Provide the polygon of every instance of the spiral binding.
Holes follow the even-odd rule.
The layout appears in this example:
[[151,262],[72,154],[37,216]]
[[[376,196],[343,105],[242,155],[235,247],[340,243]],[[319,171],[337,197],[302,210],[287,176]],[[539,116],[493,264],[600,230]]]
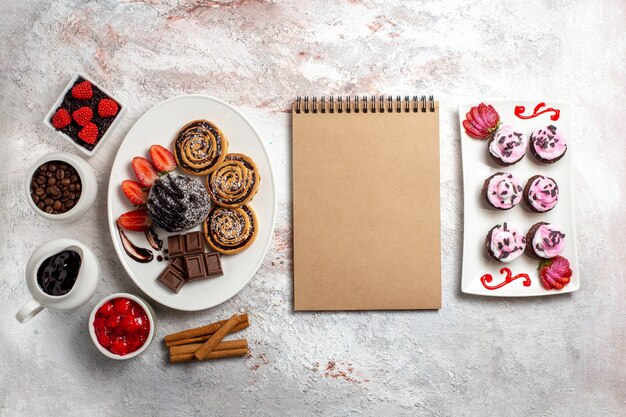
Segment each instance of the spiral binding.
[[399,95],[394,98],[390,95],[354,96],[345,96],[324,96],[319,97],[297,96],[296,100],[295,109],[295,113],[368,113],[417,112],[435,112],[435,104],[434,95],[429,95],[428,100],[424,94],[420,98],[416,95],[411,98],[404,95],[404,99]]

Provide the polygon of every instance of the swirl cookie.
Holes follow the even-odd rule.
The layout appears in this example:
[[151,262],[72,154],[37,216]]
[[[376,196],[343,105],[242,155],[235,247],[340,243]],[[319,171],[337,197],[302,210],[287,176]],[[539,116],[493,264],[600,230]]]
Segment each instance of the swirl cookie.
[[565,247],[565,235],[557,225],[545,222],[538,222],[532,226],[526,236],[528,244],[526,249],[530,256],[537,258],[551,259],[561,254]]
[[542,213],[551,210],[556,206],[559,198],[559,188],[554,179],[540,175],[535,175],[529,179],[524,189],[523,196],[532,211]]
[[256,165],[248,156],[241,154],[233,153],[226,155],[223,163],[207,177],[207,187],[211,200],[216,204],[223,207],[234,208],[242,206],[252,200],[258,190],[260,179]]
[[541,162],[548,164],[555,163],[563,157],[567,150],[566,140],[562,132],[553,125],[548,125],[548,126],[535,130],[530,137],[530,151],[535,158]]
[[506,166],[513,165],[523,158],[526,152],[528,139],[524,133],[514,131],[512,126],[504,125],[498,129],[488,144],[489,153],[493,160],[499,165]]
[[486,179],[483,185],[482,193],[491,207],[500,210],[509,210],[520,202],[522,198],[522,188],[519,182],[511,173],[499,172]]
[[208,175],[213,171],[223,162],[228,150],[228,140],[217,126],[206,120],[197,120],[189,123],[180,130],[177,136],[174,147],[176,161],[181,168],[186,172],[193,175]]
[[522,232],[517,226],[510,222],[505,222],[502,224],[497,224],[488,232],[485,243],[488,253],[496,260],[506,263],[513,261],[523,254],[526,244],[526,238]]
[[249,247],[254,241],[256,237],[257,227],[256,215],[252,209],[247,205],[237,208],[227,208],[215,206],[211,209],[203,227],[206,241],[210,247],[221,254],[228,255],[239,253]]

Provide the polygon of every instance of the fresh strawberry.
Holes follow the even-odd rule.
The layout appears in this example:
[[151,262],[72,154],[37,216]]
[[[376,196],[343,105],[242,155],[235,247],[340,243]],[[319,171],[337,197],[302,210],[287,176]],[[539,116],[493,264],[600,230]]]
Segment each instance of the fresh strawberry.
[[568,260],[562,256],[558,256],[551,259],[547,259],[541,262],[539,266],[539,272],[542,283],[547,290],[555,289],[559,290],[569,283],[573,273]]
[[93,111],[88,106],[83,106],[73,112],[72,116],[76,123],[81,126],[85,126],[90,123],[93,116]]
[[148,216],[146,209],[138,209],[122,214],[117,220],[117,224],[124,229],[134,231],[144,231],[148,229],[151,225],[151,221]]
[[92,86],[89,81],[84,81],[78,84],[77,84],[71,89],[71,93],[74,98],[84,100],[90,99],[93,95]]
[[119,109],[118,103],[111,99],[103,98],[98,105],[98,114],[102,117],[112,117],[116,115]]
[[161,145],[152,145],[150,148],[150,155],[154,165],[159,172],[168,172],[172,171],[176,168],[177,164],[175,159],[172,153]]
[[137,206],[142,205],[146,203],[148,199],[148,194],[142,187],[140,183],[130,180],[124,180],[122,183],[122,190],[125,195],[132,204]]
[[70,114],[67,109],[59,108],[52,118],[52,125],[57,129],[61,129],[67,126],[71,123],[71,118]]
[[98,135],[98,130],[97,126],[93,123],[89,123],[79,131],[78,135],[80,139],[89,144],[93,144],[97,141]]
[[500,125],[500,119],[499,115],[493,106],[480,103],[479,105],[471,108],[462,124],[467,134],[472,137],[479,139],[485,139],[489,137],[497,130]]
[[135,157],[132,161],[132,166],[136,176],[140,184],[144,187],[151,187],[156,179],[159,177],[154,166],[150,161],[145,158],[141,157]]

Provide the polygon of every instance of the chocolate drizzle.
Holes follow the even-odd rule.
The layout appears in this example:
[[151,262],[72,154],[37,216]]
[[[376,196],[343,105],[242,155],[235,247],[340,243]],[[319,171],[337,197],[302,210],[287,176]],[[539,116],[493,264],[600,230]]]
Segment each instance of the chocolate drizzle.
[[141,263],[147,263],[153,260],[153,254],[151,250],[144,248],[139,247],[132,243],[123,230],[118,226],[118,231],[126,254],[134,260]]
[[162,249],[163,245],[163,240],[159,239],[159,238],[156,232],[153,227],[151,227],[145,231],[145,235],[148,242],[152,248],[159,251]]

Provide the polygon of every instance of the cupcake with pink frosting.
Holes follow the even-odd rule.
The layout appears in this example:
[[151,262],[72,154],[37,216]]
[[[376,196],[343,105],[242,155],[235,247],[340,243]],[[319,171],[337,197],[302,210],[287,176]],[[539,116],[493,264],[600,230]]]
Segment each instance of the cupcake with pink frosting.
[[487,234],[485,242],[488,253],[496,260],[505,263],[511,262],[522,255],[526,246],[526,237],[519,227],[509,221],[504,223],[495,225]]
[[558,130],[556,126],[552,125],[548,125],[548,126],[537,129],[530,135],[530,151],[535,158],[541,162],[548,164],[555,163],[563,157],[567,150],[567,143],[562,131]]
[[532,211],[543,213],[552,210],[557,204],[559,197],[559,188],[554,179],[540,175],[535,175],[528,180],[524,189],[523,194],[524,199]]
[[515,164],[523,158],[526,152],[528,140],[524,133],[514,131],[513,127],[509,125],[503,125],[494,134],[488,145],[489,153],[492,158],[498,165],[505,166],[509,166]]
[[512,174],[503,172],[498,172],[486,179],[483,184],[482,193],[490,206],[499,210],[508,210],[515,206],[521,201],[523,189],[518,180]]
[[538,222],[531,227],[526,236],[526,241],[528,242],[527,251],[529,255],[536,258],[551,259],[561,254],[565,247],[565,235],[560,227],[554,224],[543,222]]

